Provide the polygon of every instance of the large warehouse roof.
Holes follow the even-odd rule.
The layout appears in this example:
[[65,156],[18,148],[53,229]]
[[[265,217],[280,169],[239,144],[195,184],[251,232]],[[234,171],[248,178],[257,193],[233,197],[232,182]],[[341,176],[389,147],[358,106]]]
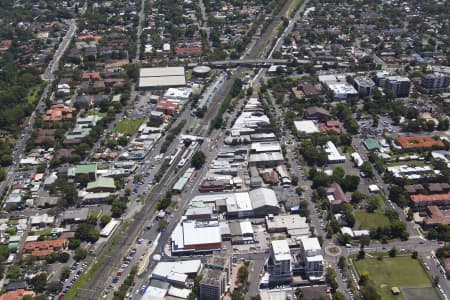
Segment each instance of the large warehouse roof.
[[257,188],[259,189],[252,190],[248,192],[228,193],[221,193],[195,196],[191,201],[191,205],[195,203],[197,205],[201,204],[206,205],[208,203],[220,201],[224,201],[226,204],[228,212],[246,211],[259,208],[265,206],[269,206],[278,207],[278,202],[277,197],[274,191],[270,189],[266,188]]
[[164,87],[175,86],[181,86],[186,85],[185,72],[184,67],[165,67],[163,68],[141,68],[140,70],[139,87],[142,88]]
[[251,190],[249,193],[253,209],[254,209],[265,206],[274,206],[274,207],[278,206],[278,203],[276,195],[274,191],[270,189],[266,188],[258,188],[260,189]]

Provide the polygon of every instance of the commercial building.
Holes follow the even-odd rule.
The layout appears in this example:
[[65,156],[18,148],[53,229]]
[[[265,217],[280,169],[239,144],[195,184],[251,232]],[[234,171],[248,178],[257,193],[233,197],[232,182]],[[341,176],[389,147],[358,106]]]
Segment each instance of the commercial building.
[[363,144],[368,151],[372,151],[379,150],[381,147],[377,139],[373,138],[368,138],[363,141]]
[[320,92],[312,82],[307,80],[300,80],[300,81],[297,86],[292,89],[294,94],[296,98],[301,99],[305,98],[308,99],[319,96]]
[[73,168],[69,168],[68,171],[68,176],[71,177],[75,177],[79,175],[84,175],[84,174],[88,175],[91,180],[95,180],[96,176],[97,166],[97,164],[93,163],[95,164],[84,164],[78,165]]
[[450,83],[450,75],[448,74],[440,73],[436,72],[434,73],[426,74],[422,76],[421,81],[421,85],[423,89],[430,90],[430,91],[444,89],[448,88],[448,87]]
[[270,233],[284,233],[288,234],[288,236],[297,238],[298,237],[307,237],[310,233],[310,229],[305,217],[301,217],[300,215],[296,214],[290,215],[277,215],[279,216],[270,215],[265,218],[267,230]]
[[157,127],[163,124],[164,122],[164,112],[160,111],[151,111],[150,113],[149,122],[152,126],[156,126]]
[[342,132],[339,121],[334,120],[330,120],[328,121],[319,123],[318,126],[319,131],[322,132],[327,133],[333,131],[336,133],[340,134]]
[[300,121],[294,121],[294,124],[297,132],[307,134],[311,134],[319,132],[319,130],[313,121],[309,120],[304,120]]
[[292,257],[288,242],[287,240],[274,240],[271,242],[270,255],[268,262],[267,268],[269,275],[269,282],[272,284],[279,284],[288,283],[292,281]]
[[97,181],[89,182],[85,191],[95,193],[107,192],[111,193],[115,192],[116,187],[115,184],[114,179],[110,177],[99,177],[95,180]]
[[179,103],[177,101],[167,100],[163,100],[159,101],[155,108],[156,111],[161,112],[167,115],[175,115],[178,111],[180,107]]
[[341,187],[337,182],[333,182],[326,190],[327,197],[334,212],[335,211],[340,210],[342,205],[346,203],[349,203],[349,200],[345,194]]
[[226,255],[220,255],[214,254],[208,261],[205,268],[202,273],[202,278],[200,282],[200,291],[199,300],[220,300],[225,293],[228,289],[228,283],[230,279],[231,275],[231,263],[230,258]]
[[179,255],[197,253],[209,253],[215,250],[220,250],[222,241],[219,222],[216,220],[207,220],[201,221],[193,220],[189,220],[184,216],[175,228],[171,236],[171,248],[173,255]]
[[169,87],[186,86],[185,71],[184,67],[164,67],[162,68],[141,68],[139,78],[139,89],[149,89]]
[[254,236],[254,232],[250,221],[230,221],[229,223],[228,221],[228,226],[230,234],[231,241],[233,245],[244,244],[251,244],[255,242]]
[[226,214],[228,218],[263,217],[269,214],[279,214],[280,209],[276,195],[274,191],[267,188],[258,188],[248,192],[226,193],[218,193],[196,196],[191,200],[189,209],[194,208],[209,207],[216,213],[222,213]]
[[388,76],[385,81],[384,90],[386,92],[391,91],[396,98],[408,97],[411,85],[409,78],[402,76]]
[[201,271],[202,265],[200,260],[185,260],[187,261],[169,262],[158,262],[158,263],[153,270],[151,277],[155,279],[162,280],[167,282],[175,286],[184,287],[187,282],[188,278],[192,279]]
[[231,136],[234,137],[243,135],[247,135],[259,133],[268,133],[272,132],[272,128],[270,123],[270,119],[264,114],[264,110],[260,102],[257,98],[251,98],[249,99],[242,112],[235,121],[231,129]]
[[317,238],[301,238],[300,241],[300,261],[302,265],[303,263],[305,273],[311,281],[319,280],[323,279],[324,266],[323,261],[322,250],[319,242]]
[[180,101],[183,103],[187,101],[192,93],[192,89],[190,88],[184,87],[182,88],[169,88],[164,94],[164,98],[168,99],[169,100],[175,100]]
[[328,75],[323,75],[319,76],[319,80],[323,86],[332,91],[333,95],[333,100],[341,100],[346,99],[352,96],[357,96],[358,93],[353,86],[349,84],[346,80],[346,76],[339,74],[332,74]]
[[223,296],[227,290],[227,284],[226,277],[225,273],[219,270],[207,268],[202,274],[202,278],[200,282],[200,291],[199,300],[221,300]]
[[250,153],[258,153],[277,152],[281,152],[281,146],[279,142],[277,141],[271,141],[267,142],[255,142],[251,144]]
[[358,76],[360,77],[356,77],[352,80],[354,81],[354,86],[358,91],[360,93],[364,93],[364,94],[369,96],[372,95],[372,92],[375,86],[375,83],[372,79],[365,77]]
[[332,141],[328,141],[325,146],[325,151],[327,152],[328,156],[328,163],[332,164],[335,163],[344,163],[346,159],[345,155],[341,155],[340,153]]
[[274,167],[280,164],[284,161],[284,158],[281,152],[269,152],[265,153],[260,153],[250,154],[249,157],[248,161],[250,166],[263,167]]

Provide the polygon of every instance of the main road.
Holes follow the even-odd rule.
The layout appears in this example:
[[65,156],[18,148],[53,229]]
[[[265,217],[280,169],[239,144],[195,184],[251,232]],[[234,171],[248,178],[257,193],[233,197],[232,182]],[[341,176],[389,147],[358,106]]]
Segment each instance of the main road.
[[53,57],[41,77],[43,80],[47,81],[47,83],[36,106],[36,110],[30,116],[23,130],[20,138],[16,141],[16,145],[12,155],[12,165],[8,168],[6,178],[0,185],[0,194],[4,194],[5,190],[10,186],[17,167],[19,165],[21,157],[25,149],[27,142],[30,138],[36,117],[36,111],[42,111],[45,106],[45,102],[51,90],[53,82],[55,79],[54,73],[59,69],[59,61],[67,49],[77,29],[76,22],[73,18],[67,22],[69,22],[69,28]]
[[[127,227],[112,247],[111,253],[115,256],[110,256],[102,263],[92,279],[85,288],[77,294],[77,299],[93,299],[98,297],[107,288],[112,276],[113,270],[120,265],[120,258],[124,256],[127,250],[134,245],[138,236],[143,232],[145,224],[153,218],[154,210],[159,199],[172,185],[176,177],[172,174],[176,172],[176,162],[168,168],[160,182],[153,188],[148,196],[145,204],[133,219],[133,224]],[[209,125],[221,104],[228,93],[235,79],[240,77],[243,73],[243,69],[237,68],[219,90],[209,108],[204,118],[199,121],[198,127],[194,129],[194,133],[203,136],[208,136],[209,141],[217,141],[223,137],[223,132],[220,130],[215,130],[208,135]],[[180,206],[175,212],[167,228],[163,231],[156,247],[155,254],[160,254],[164,256],[164,248],[168,241],[171,233],[181,217],[189,202],[179,202]],[[214,144],[206,142],[202,145],[202,149],[207,155],[207,159],[206,166],[213,158],[214,148]],[[199,181],[208,170],[205,166],[200,172],[195,179],[193,186],[189,193],[193,192]],[[186,108],[182,115],[177,118],[177,123],[184,117],[188,120],[187,124],[192,124],[192,116]],[[250,47],[245,53],[250,57],[255,57],[256,50],[252,43]],[[152,261],[147,272],[151,272],[152,267],[154,263]],[[271,36],[266,36],[267,42],[274,38]],[[179,146],[172,143],[171,148]],[[183,197],[182,201],[188,199],[188,197]],[[281,22],[281,17],[276,22]],[[272,43],[266,43],[268,46]],[[148,274],[146,273],[143,278]]]

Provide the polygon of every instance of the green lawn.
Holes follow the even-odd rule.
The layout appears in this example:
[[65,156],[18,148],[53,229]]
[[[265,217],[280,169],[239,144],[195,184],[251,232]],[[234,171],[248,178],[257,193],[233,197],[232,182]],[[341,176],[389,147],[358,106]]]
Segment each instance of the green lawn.
[[39,99],[44,88],[46,84],[46,82],[41,82],[43,83],[33,86],[35,87],[30,88],[26,97],[27,98],[27,102],[31,104],[36,104]]
[[114,131],[122,134],[130,136],[134,134],[138,129],[142,123],[143,123],[144,119],[134,119],[136,120],[128,119],[123,119],[115,126]]
[[51,227],[47,227],[47,228],[40,230],[34,232],[34,235],[39,235],[37,236],[44,235],[50,235],[52,230],[52,228]]
[[431,287],[431,282],[429,278],[418,260],[413,259],[408,256],[391,258],[387,257],[381,260],[367,258],[362,260],[355,260],[354,263],[359,274],[363,272],[368,272],[369,276],[369,280],[373,282],[374,286],[380,294],[383,300],[388,299],[403,299],[403,296],[396,296],[392,295],[391,290],[392,287],[406,288],[420,288]]
[[365,211],[355,211],[355,216],[357,221],[360,225],[362,230],[363,229],[375,229],[380,226],[384,227],[390,225],[390,222],[388,218],[382,213],[378,211],[376,211],[373,213],[369,213]]
[[95,110],[90,110],[85,113],[89,116],[90,115],[96,115],[103,118],[107,116],[107,113],[106,112],[102,112]]

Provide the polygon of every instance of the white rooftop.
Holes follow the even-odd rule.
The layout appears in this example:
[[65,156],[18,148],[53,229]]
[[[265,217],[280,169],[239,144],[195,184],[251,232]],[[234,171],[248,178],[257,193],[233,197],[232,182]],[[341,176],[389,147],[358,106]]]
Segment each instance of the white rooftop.
[[212,244],[221,243],[221,239],[220,226],[218,221],[207,221],[201,222],[182,219],[178,225],[175,228],[171,236],[173,248],[172,251],[179,251],[184,249],[188,246],[192,246],[208,244]]
[[329,141],[326,144],[325,150],[328,154],[328,161],[330,162],[341,161],[345,161],[346,157],[345,156],[340,154],[340,153],[336,147],[333,142]]
[[306,257],[306,261],[309,262],[322,262],[323,260],[323,256],[319,254],[319,255],[310,256]]
[[272,141],[268,142],[255,142],[251,144],[251,151],[254,152],[258,153],[261,152],[279,152],[281,151],[281,147],[279,142],[277,141]]
[[297,131],[302,133],[309,134],[315,133],[319,131],[317,127],[313,121],[309,120],[303,120],[301,121],[295,121],[294,124]]
[[251,211],[252,210],[252,206],[249,194],[245,192],[241,193],[236,193],[235,192],[234,197],[231,197],[227,198],[226,202],[227,208],[227,212],[247,211]]
[[154,68],[141,68],[140,71],[140,77],[155,77],[174,76],[179,76],[183,75],[184,77],[184,67],[158,67]]
[[240,226],[241,232],[243,235],[248,234],[252,234],[254,233],[251,222],[249,221],[242,221],[241,223],[240,221]]
[[274,259],[278,261],[291,260],[291,253],[288,242],[287,240],[274,240],[271,242]]
[[155,267],[151,276],[155,275],[163,278],[167,278],[170,273],[174,273],[185,274],[196,273],[200,270],[201,266],[201,260],[185,260],[187,261],[169,262],[159,262]]
[[165,67],[161,68],[141,68],[140,70],[139,87],[143,88],[150,87],[176,86],[186,85],[186,83],[184,67]]
[[321,247],[319,242],[317,238],[313,237],[315,238],[302,238],[301,240],[303,247],[304,250],[307,251],[321,251]]

